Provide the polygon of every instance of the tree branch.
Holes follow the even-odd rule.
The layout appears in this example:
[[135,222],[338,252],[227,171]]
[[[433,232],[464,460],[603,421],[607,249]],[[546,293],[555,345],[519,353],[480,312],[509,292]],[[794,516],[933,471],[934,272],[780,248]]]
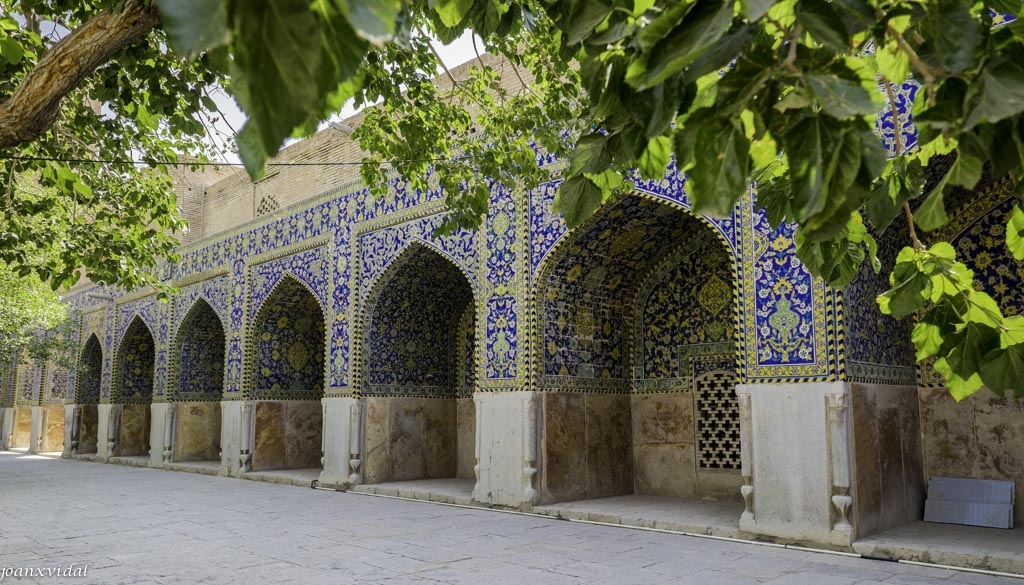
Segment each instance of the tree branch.
[[105,12],[91,19],[48,50],[10,98],[0,105],[0,149],[13,147],[39,138],[54,123],[59,113],[61,100],[78,86],[85,77],[115,56],[126,47],[143,38],[161,24],[160,14],[154,9],[145,9],[139,0],[127,0],[122,12]]

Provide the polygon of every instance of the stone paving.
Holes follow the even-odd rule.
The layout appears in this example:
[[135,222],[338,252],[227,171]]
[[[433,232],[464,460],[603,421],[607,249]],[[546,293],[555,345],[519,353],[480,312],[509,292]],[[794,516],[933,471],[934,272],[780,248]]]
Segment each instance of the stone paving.
[[1019,579],[787,549],[409,501],[194,474],[0,453],[0,570],[89,566],[85,577],[4,577],[0,583],[164,584],[357,583],[600,585],[686,584],[863,585],[871,583],[917,584],[1024,584]]

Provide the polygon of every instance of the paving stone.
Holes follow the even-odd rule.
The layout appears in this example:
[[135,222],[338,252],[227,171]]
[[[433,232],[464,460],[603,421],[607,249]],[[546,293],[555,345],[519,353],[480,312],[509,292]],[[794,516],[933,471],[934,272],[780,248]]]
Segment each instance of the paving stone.
[[[776,585],[865,585],[872,583],[916,585],[1024,585],[1023,581],[964,572],[748,544],[494,512],[194,474],[60,460],[28,460],[0,452],[0,567],[89,564],[88,576],[73,581],[85,585],[176,585],[185,582],[206,585],[246,585],[256,583],[471,585],[511,584],[522,585],[744,585],[767,582]],[[56,577],[10,580],[20,585],[55,585]]]

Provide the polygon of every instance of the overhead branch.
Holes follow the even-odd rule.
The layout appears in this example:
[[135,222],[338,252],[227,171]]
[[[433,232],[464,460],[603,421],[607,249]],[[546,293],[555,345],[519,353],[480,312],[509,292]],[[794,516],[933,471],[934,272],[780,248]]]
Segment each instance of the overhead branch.
[[48,50],[10,98],[6,102],[0,103],[0,149],[13,147],[39,138],[54,123],[59,113],[61,100],[78,86],[84,78],[128,46],[143,38],[160,25],[160,15],[155,8],[146,9],[139,0],[127,0],[122,11],[104,12],[86,22]]

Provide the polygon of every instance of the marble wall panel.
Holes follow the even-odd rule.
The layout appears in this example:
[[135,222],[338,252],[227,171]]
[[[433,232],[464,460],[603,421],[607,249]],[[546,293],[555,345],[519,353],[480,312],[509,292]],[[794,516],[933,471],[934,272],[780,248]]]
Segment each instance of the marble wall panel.
[[919,413],[915,387],[871,384],[852,384],[850,393],[853,442],[853,480],[852,493],[854,497],[853,520],[861,537],[914,521],[922,518],[924,499],[924,478],[921,459]]
[[29,448],[31,429],[31,406],[15,407],[15,414],[12,439],[11,447],[18,448]]
[[312,401],[290,401],[286,403],[284,424],[285,432],[285,462],[286,468],[295,469],[307,469],[321,467],[323,415],[321,403]]
[[958,403],[945,388],[923,388],[919,391],[924,460],[924,476],[926,480],[932,476],[1008,480],[1016,483],[1015,525],[1024,525],[1024,425],[1024,400],[1001,397],[986,389]]
[[630,396],[619,394],[588,394],[585,401],[588,498],[608,497],[633,493],[632,420],[630,414]]
[[475,477],[474,468],[476,464],[476,410],[474,398],[458,398],[457,403],[457,454],[456,477],[460,478],[471,479]]
[[174,462],[198,461],[219,461],[221,448],[221,410],[219,402],[184,402],[177,405],[174,450]]
[[[473,429],[463,420],[460,433],[460,408],[457,400],[452,398],[403,397],[366,397],[366,443],[364,459],[364,477],[366,484],[425,479],[460,477],[459,456],[473,453],[473,435],[465,431]],[[468,477],[472,477],[473,459],[463,462],[462,474],[468,469]],[[472,412],[463,408],[463,413],[472,416]],[[468,448],[459,442],[468,440]]]
[[64,405],[60,404],[49,405],[43,408],[44,418],[44,422],[42,438],[42,452],[52,452],[63,451],[64,447],[65,413]]
[[633,449],[636,493],[681,497],[693,497],[697,494],[696,453],[694,426],[693,399],[691,393],[668,393],[664,394],[637,394],[632,396]]
[[630,396],[618,394],[546,393],[543,398],[542,471],[541,501],[554,502],[615,496],[633,493],[632,422],[630,415]]
[[322,432],[323,420],[321,403],[313,401],[257,401],[255,409],[255,428],[252,470],[257,471],[284,469],[307,469],[320,467],[322,452]]
[[284,403],[279,401],[258,401],[255,405],[254,416],[255,422],[254,424],[252,470],[257,471],[283,469],[285,462],[284,415]]
[[543,503],[577,500],[585,498],[587,493],[586,472],[587,468],[586,451],[586,434],[582,431],[586,426],[585,409],[585,398],[584,394],[560,393],[544,393],[542,400],[543,420],[541,448],[542,458],[541,464],[542,484],[540,497]]
[[119,450],[116,456],[132,456],[149,455],[150,447],[151,413],[151,406],[147,404],[124,404],[121,416],[121,425],[119,437]]
[[97,434],[99,421],[98,414],[98,406],[94,404],[81,405],[79,425],[79,435],[77,453],[82,454],[93,454],[97,452],[98,435]]

